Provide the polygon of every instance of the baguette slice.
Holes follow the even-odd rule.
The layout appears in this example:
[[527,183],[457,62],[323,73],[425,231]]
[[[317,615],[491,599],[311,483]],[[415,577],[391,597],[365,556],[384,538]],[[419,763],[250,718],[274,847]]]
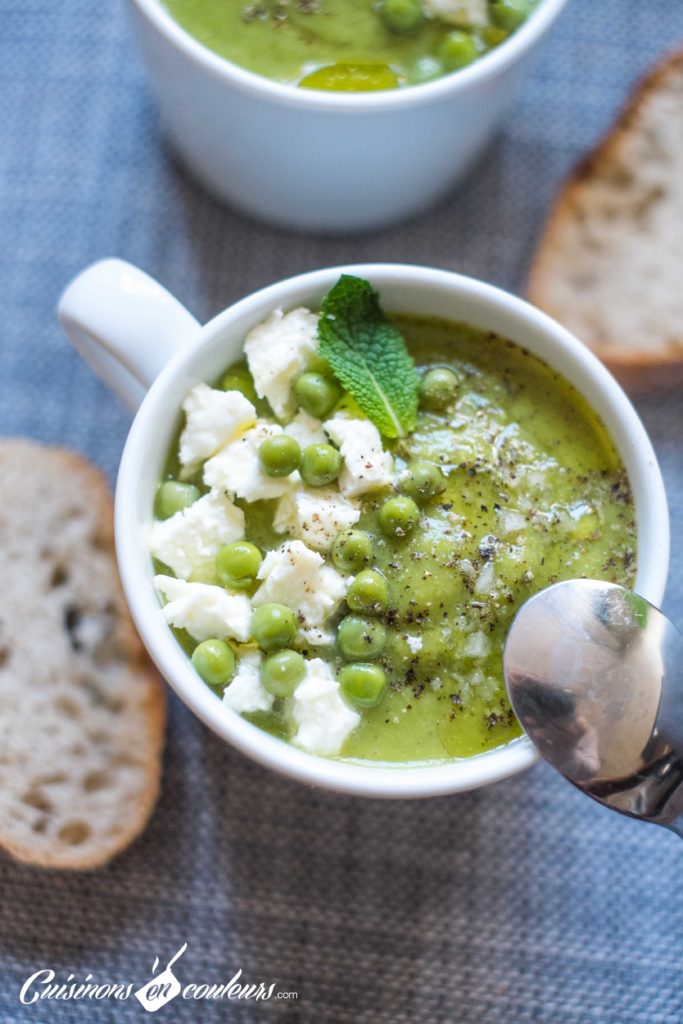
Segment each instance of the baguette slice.
[[21,861],[52,868],[87,869],[102,865],[136,838],[149,817],[158,794],[165,711],[164,688],[146,658],[125,607],[113,556],[112,504],[105,481],[96,469],[72,452],[12,439],[0,441],[0,798],[0,845]]
[[531,301],[568,327],[598,355],[627,388],[637,391],[683,384],[683,50],[664,60],[641,84],[608,136],[576,169],[560,191],[533,263],[528,292]]

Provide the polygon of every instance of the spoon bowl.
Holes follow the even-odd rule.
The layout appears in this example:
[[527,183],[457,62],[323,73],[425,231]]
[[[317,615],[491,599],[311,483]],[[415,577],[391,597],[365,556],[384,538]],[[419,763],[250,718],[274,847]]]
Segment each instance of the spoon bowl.
[[613,810],[665,826],[683,836],[683,636],[661,611],[632,591],[618,585],[585,579],[560,582],[532,596],[519,611],[508,634],[504,654],[504,672],[512,708],[541,755],[576,787]]

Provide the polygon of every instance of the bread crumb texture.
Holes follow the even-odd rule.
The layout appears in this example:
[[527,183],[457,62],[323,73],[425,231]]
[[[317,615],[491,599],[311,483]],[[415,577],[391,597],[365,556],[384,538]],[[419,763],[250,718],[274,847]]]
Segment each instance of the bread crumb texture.
[[[660,383],[683,383],[683,156],[683,50],[664,61],[639,86],[622,116],[600,146],[578,166],[559,194],[535,260],[529,284],[530,300],[557,318],[598,353],[616,374],[637,387],[639,371],[653,370]],[[647,371],[641,382],[648,383]]]
[[3,593],[0,605],[0,845],[21,861],[52,868],[87,869],[101,865],[128,845],[144,827],[158,795],[165,712],[164,687],[149,663],[126,610],[114,560],[112,502],[103,476],[76,454],[25,440],[0,440],[0,562]]

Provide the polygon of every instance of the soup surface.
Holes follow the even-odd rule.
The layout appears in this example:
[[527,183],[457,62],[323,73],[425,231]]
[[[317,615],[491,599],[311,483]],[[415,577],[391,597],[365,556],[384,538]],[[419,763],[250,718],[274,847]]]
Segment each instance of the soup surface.
[[[298,631],[279,643],[292,651],[293,682],[286,680],[288,654],[281,659],[282,686],[264,670],[278,645],[263,647],[249,622],[223,628],[205,622],[175,607],[190,599],[171,578],[178,575],[208,592],[192,594],[200,606],[232,590],[216,554],[227,534],[196,543],[186,522],[194,507],[162,510],[152,541],[167,618],[189,655],[207,638],[221,638],[235,657],[228,667],[232,682],[219,675],[215,691],[257,725],[314,753],[377,762],[422,762],[471,756],[512,740],[520,731],[506,699],[502,674],[502,648],[513,615],[528,596],[559,579],[586,576],[631,585],[635,575],[635,526],[633,506],[624,468],[601,422],[578,393],[544,363],[511,342],[463,324],[405,316],[392,317],[416,365],[420,397],[414,427],[404,438],[383,438],[315,352],[314,320],[308,312],[310,344],[277,400],[288,406],[278,408],[281,431],[266,400],[255,398],[262,378],[263,347],[249,362],[229,369],[218,385],[254,407],[257,424],[213,458],[182,464],[195,410],[187,404],[179,438],[169,455],[165,487],[190,486],[192,501],[219,492],[240,511],[236,532],[257,549],[257,561],[234,592],[250,603],[249,616],[275,601],[294,610]],[[298,439],[301,472],[269,477],[248,438],[269,428]],[[312,476],[306,452],[330,441],[342,451],[334,481]],[[311,415],[311,397],[296,381],[312,376],[330,383],[331,392]],[[291,313],[269,327],[274,344],[282,346]],[[316,665],[327,681],[315,692]],[[211,683],[211,675],[196,658],[198,670]],[[300,655],[308,675],[302,684]],[[292,401],[291,386],[304,402]],[[264,486],[273,496],[258,497]]]
[[174,19],[200,42],[228,60],[258,74],[285,83],[326,90],[369,91],[418,84],[455,71],[472,63],[499,45],[528,18],[539,0],[377,0],[236,0],[162,0]]

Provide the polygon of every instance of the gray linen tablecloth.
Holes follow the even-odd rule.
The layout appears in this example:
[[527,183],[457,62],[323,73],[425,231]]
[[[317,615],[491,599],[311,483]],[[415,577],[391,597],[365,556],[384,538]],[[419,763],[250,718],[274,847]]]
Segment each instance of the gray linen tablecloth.
[[[20,1005],[17,992],[26,977],[39,969],[140,985],[150,977],[155,954],[164,964],[184,942],[190,944],[176,970],[183,983],[225,981],[241,967],[246,979],[298,991],[299,1000],[218,1004],[177,999],[158,1013],[161,1020],[381,1024],[423,1024],[676,1024],[683,1019],[683,846],[672,834],[606,813],[542,767],[486,791],[417,803],[382,803],[317,792],[278,778],[229,750],[172,697],[162,798],[144,837],[107,869],[88,875],[59,875],[28,869],[0,856],[0,1020],[54,1022],[149,1019],[137,1000]],[[121,0],[0,0],[1,244],[0,432],[66,443],[86,453],[114,478],[130,417],[73,353],[54,320],[60,288],[87,262],[107,254],[128,258],[158,277],[203,319],[266,282],[320,265],[365,259],[421,262],[457,269],[521,291],[539,225],[561,176],[606,127],[635,79],[662,51],[683,40],[683,2],[674,0],[571,0],[505,129],[461,192],[419,220],[381,234],[338,239],[285,234],[256,225],[214,202],[178,168],[164,146]],[[683,622],[683,514],[682,395],[639,401],[667,477],[675,541],[667,610]]]

